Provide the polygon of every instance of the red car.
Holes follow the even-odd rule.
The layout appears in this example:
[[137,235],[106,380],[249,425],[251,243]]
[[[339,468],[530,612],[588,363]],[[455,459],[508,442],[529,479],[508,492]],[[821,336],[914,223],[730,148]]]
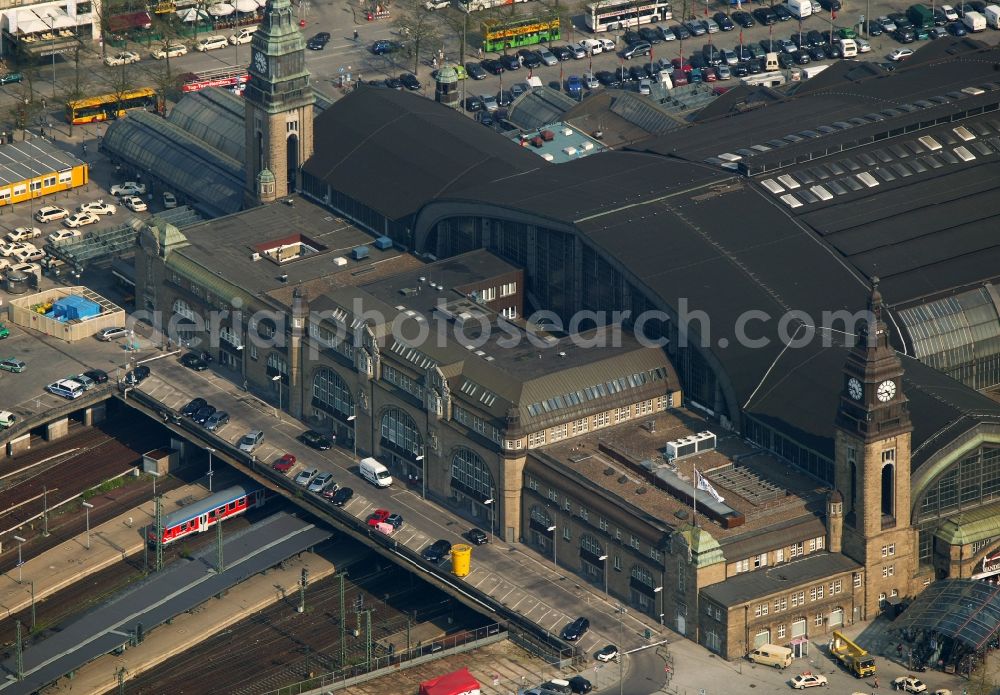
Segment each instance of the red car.
[[289,454],[285,454],[274,463],[272,467],[275,470],[282,473],[286,473],[296,464],[296,456]]
[[385,523],[391,514],[389,510],[378,508],[366,519],[369,526],[376,527],[381,523]]

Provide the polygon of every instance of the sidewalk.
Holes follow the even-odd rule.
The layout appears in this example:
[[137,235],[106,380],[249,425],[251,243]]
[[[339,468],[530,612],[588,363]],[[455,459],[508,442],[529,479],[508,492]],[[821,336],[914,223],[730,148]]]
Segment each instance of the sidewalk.
[[[34,598],[37,602],[86,577],[143,550],[142,528],[155,522],[154,504],[151,500],[100,525],[91,528],[91,549],[87,549],[86,533],[81,534],[38,556],[25,558],[20,570],[21,583],[18,583],[19,572],[17,568],[10,570],[0,581],[0,614],[9,615],[31,607],[31,582],[34,582]],[[162,512],[164,516],[180,508],[210,495],[206,489],[198,485],[186,485],[163,495]]]
[[288,560],[284,569],[276,568],[264,575],[256,575],[239,584],[219,598],[212,599],[194,611],[180,614],[168,624],[152,629],[142,644],[126,649],[122,655],[106,655],[77,670],[72,679],[64,678],[45,691],[51,693],[97,694],[109,692],[117,686],[116,674],[124,667],[128,680],[134,680],[142,674],[230,626],[297,592],[303,568],[309,569],[309,583],[313,584],[337,571],[332,563],[312,553],[304,553]]

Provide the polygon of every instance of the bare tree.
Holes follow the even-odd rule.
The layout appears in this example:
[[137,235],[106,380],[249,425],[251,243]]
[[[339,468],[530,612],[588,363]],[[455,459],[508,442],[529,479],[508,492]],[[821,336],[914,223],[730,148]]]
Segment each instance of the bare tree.
[[395,21],[396,30],[403,38],[408,55],[413,59],[413,74],[417,73],[421,58],[428,49],[433,53],[436,46],[443,46],[439,23],[431,11],[425,9],[419,0],[403,0],[393,5],[399,13]]

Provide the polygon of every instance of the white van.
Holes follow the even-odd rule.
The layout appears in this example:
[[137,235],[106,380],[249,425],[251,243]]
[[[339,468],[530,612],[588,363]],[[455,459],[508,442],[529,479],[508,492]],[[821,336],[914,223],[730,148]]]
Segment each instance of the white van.
[[991,4],[986,7],[984,13],[987,25],[988,26],[994,29],[1000,29],[1000,6]]
[[83,395],[85,388],[78,382],[67,379],[62,379],[46,386],[46,390],[54,394],[65,398],[71,400],[75,399]]
[[359,471],[361,476],[377,487],[382,488],[391,486],[393,480],[387,468],[381,463],[375,459],[369,457],[361,460],[359,464]]
[[858,56],[858,46],[854,39],[841,38],[839,42],[843,58],[852,58]]
[[748,658],[755,663],[773,667],[778,669],[782,669],[788,666],[792,663],[792,650],[788,648],[769,644],[765,644],[748,654]]

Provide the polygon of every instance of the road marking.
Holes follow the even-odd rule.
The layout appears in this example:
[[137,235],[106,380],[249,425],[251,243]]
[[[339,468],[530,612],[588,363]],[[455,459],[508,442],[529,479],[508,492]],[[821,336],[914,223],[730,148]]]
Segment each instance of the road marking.
[[515,591],[515,588],[511,588],[510,590],[506,592],[503,596],[499,597],[499,602],[504,602],[509,595]]

